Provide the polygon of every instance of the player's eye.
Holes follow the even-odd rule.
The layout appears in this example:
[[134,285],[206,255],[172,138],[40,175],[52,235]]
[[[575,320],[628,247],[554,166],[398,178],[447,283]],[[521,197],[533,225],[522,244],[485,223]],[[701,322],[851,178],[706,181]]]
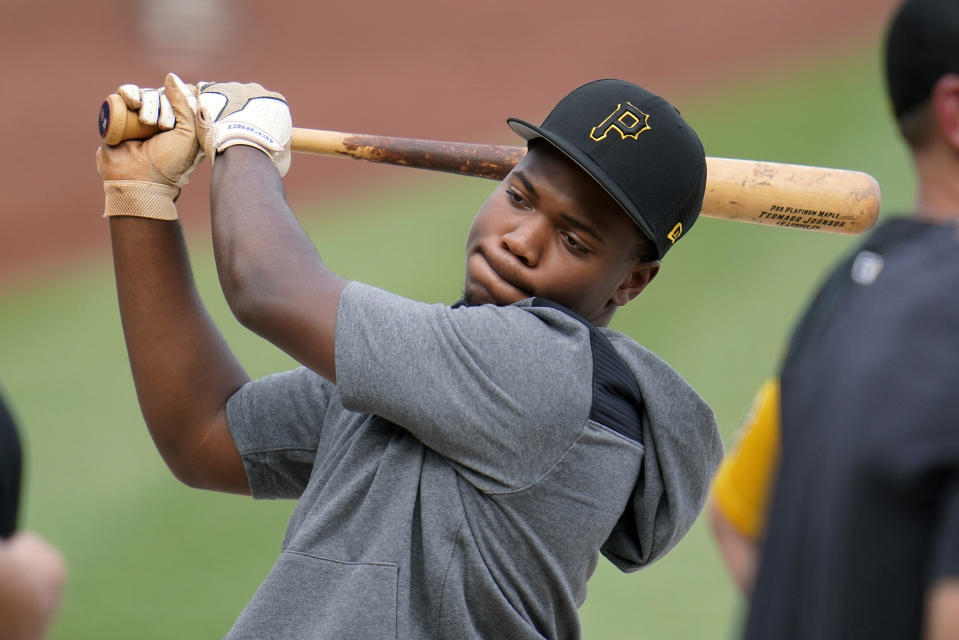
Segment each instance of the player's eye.
[[527,207],[527,202],[524,196],[520,193],[515,189],[515,188],[511,187],[506,190],[506,196],[510,201],[514,205],[523,207]]
[[591,253],[590,249],[578,241],[574,236],[567,232],[563,231],[560,234],[564,242],[569,248],[571,250],[577,253],[585,255]]

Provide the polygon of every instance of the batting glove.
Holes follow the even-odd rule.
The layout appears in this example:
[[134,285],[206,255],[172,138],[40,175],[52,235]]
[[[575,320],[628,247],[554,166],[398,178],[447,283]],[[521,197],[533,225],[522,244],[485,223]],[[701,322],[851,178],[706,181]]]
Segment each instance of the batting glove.
[[[130,140],[115,146],[103,145],[97,150],[97,169],[104,181],[105,201],[104,216],[133,216],[175,221],[177,217],[175,202],[182,186],[188,183],[190,175],[204,156],[197,139],[195,109],[190,105],[189,95],[193,92],[173,73],[167,75],[163,90],[140,89],[134,85],[125,85],[118,90],[128,107],[138,111],[138,117],[147,124],[158,124],[166,130],[146,140]],[[170,124],[166,111],[172,115],[174,121]]]
[[282,177],[286,174],[291,162],[290,145],[292,130],[292,121],[288,104],[281,94],[268,91],[256,83],[232,83],[199,83],[198,88],[198,117],[199,139],[204,152],[212,158],[218,153],[231,146],[239,144],[253,146],[270,156]]
[[[135,112],[139,121],[145,125],[165,130],[173,129],[175,125],[175,114],[164,87],[158,89],[148,88],[142,88],[134,84],[124,84],[118,88],[117,92],[123,100],[128,109]],[[196,112],[197,107],[196,88],[191,84],[180,84],[187,89],[185,92],[191,111]]]

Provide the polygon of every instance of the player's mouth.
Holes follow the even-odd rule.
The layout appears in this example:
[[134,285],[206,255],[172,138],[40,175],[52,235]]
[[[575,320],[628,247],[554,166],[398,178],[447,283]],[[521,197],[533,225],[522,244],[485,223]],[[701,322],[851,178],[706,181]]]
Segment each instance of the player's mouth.
[[470,256],[467,267],[467,276],[466,295],[472,304],[492,303],[499,305],[506,305],[534,296],[531,291],[510,273],[509,267],[481,248],[477,248]]

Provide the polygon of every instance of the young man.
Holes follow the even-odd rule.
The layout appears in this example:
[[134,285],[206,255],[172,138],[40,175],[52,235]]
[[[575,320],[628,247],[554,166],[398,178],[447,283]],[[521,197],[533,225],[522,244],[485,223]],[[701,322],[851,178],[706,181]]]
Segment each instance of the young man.
[[959,416],[954,396],[959,375],[959,237],[959,4],[952,0],[906,0],[894,16],[887,35],[885,64],[888,90],[895,116],[913,158],[920,186],[914,215],[885,222],[833,273],[798,324],[777,381],[765,385],[735,451],[725,461],[714,484],[711,514],[720,547],[738,584],[751,595],[745,638],[924,638],[938,640],[959,637]]
[[[464,297],[453,307],[415,302],[335,275],[326,268],[285,202],[281,178],[289,165],[290,115],[283,97],[254,84],[204,84],[197,93],[200,152],[186,88],[171,74],[165,85],[177,127],[150,140],[100,148],[97,164],[105,182],[122,320],[141,408],[154,440],[173,472],[191,486],[297,501],[279,560],[229,633],[229,638],[578,638],[578,612],[600,552],[626,572],[659,558],[683,536],[700,511],[722,445],[709,407],[672,368],[627,337],[605,328],[615,310],[639,294],[658,272],[663,254],[692,226],[700,210],[705,184],[705,158],[698,137],[668,102],[629,82],[602,79],[565,96],[540,128],[512,118],[509,125],[529,142],[529,152],[478,211],[467,240]],[[174,197],[201,155],[215,157],[211,194],[215,257],[224,294],[239,321],[293,356],[304,367],[250,383],[206,314],[193,286],[179,226],[175,220]],[[124,91],[133,107],[149,95],[134,88]]]

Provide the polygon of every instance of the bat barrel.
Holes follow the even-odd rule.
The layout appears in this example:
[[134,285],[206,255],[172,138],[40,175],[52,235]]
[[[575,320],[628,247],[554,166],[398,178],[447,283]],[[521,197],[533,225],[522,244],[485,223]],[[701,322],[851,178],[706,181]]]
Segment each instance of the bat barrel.
[[873,177],[863,172],[802,165],[709,157],[707,161],[707,184],[702,215],[767,225],[844,234],[858,234],[870,228],[878,217],[881,198],[879,185]]

